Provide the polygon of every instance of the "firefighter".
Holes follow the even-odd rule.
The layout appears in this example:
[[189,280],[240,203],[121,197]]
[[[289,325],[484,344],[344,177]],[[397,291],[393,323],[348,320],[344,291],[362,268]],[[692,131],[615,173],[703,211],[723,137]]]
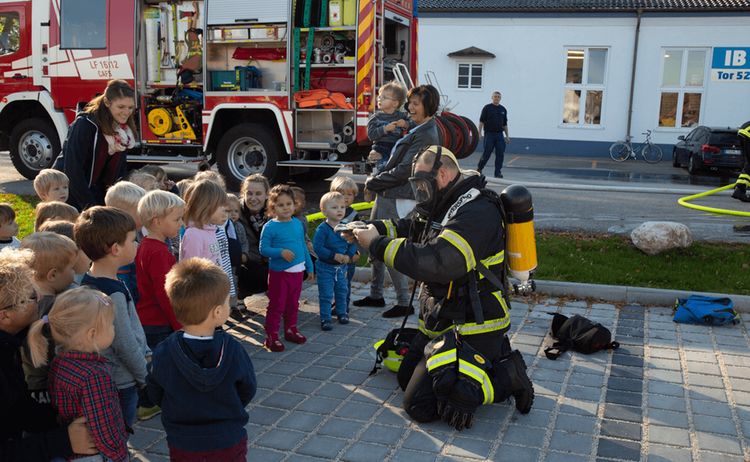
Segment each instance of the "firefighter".
[[454,155],[446,148],[431,146],[415,157],[409,181],[416,196],[417,205],[413,214],[401,220],[372,222],[366,229],[355,229],[353,233],[359,244],[368,247],[372,256],[421,283],[420,296],[419,333],[412,342],[398,370],[398,383],[404,391],[404,409],[415,421],[428,422],[441,418],[459,430],[470,427],[475,410],[482,404],[503,401],[513,395],[516,407],[522,413],[528,413],[533,403],[533,387],[526,373],[526,366],[519,351],[512,351],[506,334],[510,325],[508,298],[504,292],[505,271],[504,252],[505,236],[502,207],[499,196],[486,188],[485,176],[472,171],[461,171]]
[[748,195],[748,189],[750,186],[750,121],[744,123],[738,132],[738,134],[742,144],[744,159],[744,166],[736,182],[732,196],[734,198],[744,202],[750,202],[750,195]]

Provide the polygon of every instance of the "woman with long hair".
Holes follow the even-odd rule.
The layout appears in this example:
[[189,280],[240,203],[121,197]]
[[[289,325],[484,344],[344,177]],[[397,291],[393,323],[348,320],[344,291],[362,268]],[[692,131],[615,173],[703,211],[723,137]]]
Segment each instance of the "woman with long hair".
[[123,177],[127,170],[126,156],[128,151],[136,147],[136,128],[134,117],[136,104],[134,91],[125,80],[110,80],[103,94],[91,100],[79,114],[71,126],[61,152],[53,167],[62,171],[70,178],[68,203],[81,210],[96,205],[104,205],[104,196],[107,188]]

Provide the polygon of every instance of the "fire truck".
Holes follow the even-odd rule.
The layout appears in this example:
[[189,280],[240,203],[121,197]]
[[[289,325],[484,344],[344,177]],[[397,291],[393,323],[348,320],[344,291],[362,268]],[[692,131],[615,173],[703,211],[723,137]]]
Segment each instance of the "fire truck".
[[394,79],[409,87],[416,72],[417,31],[416,0],[0,0],[0,149],[8,149],[15,168],[29,179],[54,162],[70,125],[85,104],[103,91],[109,79],[125,79],[136,90],[140,145],[128,162],[165,163],[180,161],[206,161],[214,163],[235,189],[248,174],[261,173],[274,180],[291,173],[321,179],[346,162],[360,160],[369,145],[366,132],[367,119],[374,110],[377,87]]

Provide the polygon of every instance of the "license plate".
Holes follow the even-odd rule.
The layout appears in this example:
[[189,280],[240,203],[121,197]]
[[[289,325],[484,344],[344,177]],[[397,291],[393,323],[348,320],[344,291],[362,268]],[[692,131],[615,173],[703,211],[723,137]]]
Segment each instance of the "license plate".
[[742,153],[742,151],[741,150],[733,149],[727,149],[723,151],[725,152],[724,153],[728,155],[741,155]]

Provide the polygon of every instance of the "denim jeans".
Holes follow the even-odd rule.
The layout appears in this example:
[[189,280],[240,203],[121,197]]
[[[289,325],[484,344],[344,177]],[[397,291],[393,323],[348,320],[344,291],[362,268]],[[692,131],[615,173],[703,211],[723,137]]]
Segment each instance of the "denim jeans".
[[133,385],[133,386],[118,390],[120,404],[124,420],[127,427],[131,429],[135,421],[138,402],[138,391],[137,386]]
[[485,132],[484,137],[484,151],[478,166],[478,170],[482,170],[488,162],[493,150],[495,150],[495,159],[494,176],[499,177],[502,173],[502,168],[504,160],[504,154],[506,146],[503,132]]
[[343,316],[347,314],[349,285],[348,282],[348,264],[332,265],[318,260],[316,263],[317,282],[318,284],[320,313],[321,321],[330,321],[332,317],[332,302],[335,297],[337,317]]

